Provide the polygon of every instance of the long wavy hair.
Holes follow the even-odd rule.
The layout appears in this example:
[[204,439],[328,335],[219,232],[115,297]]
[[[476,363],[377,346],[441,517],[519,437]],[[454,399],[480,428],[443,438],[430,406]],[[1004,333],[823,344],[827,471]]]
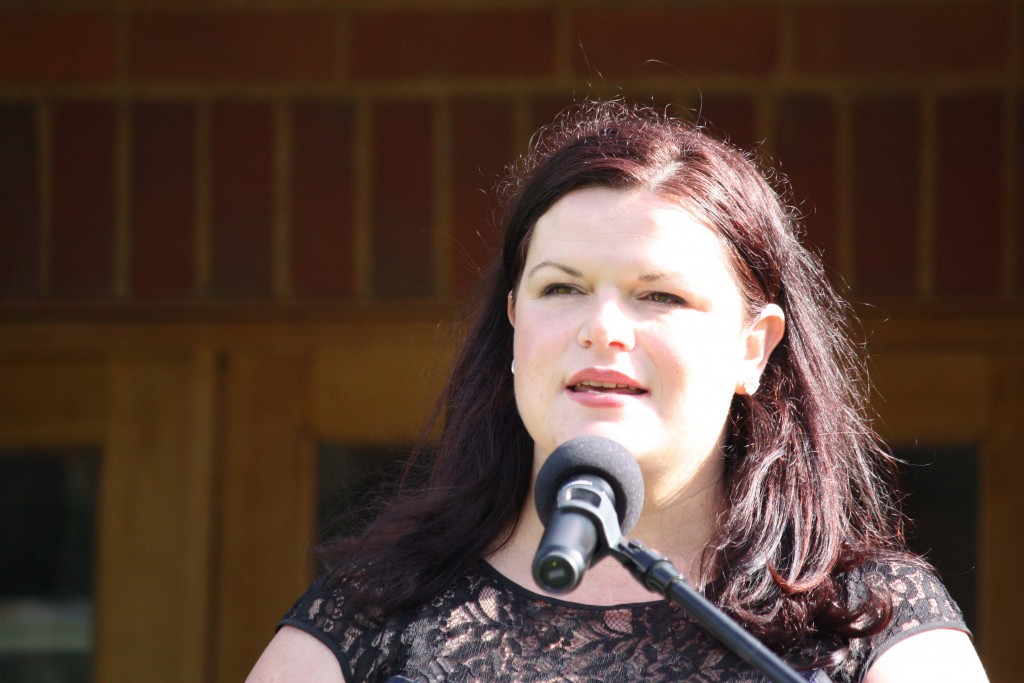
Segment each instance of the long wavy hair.
[[[510,538],[531,485],[533,444],[517,413],[510,370],[513,331],[506,314],[507,295],[518,285],[535,222],[563,195],[583,187],[644,188],[674,200],[713,227],[725,247],[750,316],[770,302],[779,305],[787,315],[785,335],[770,357],[757,394],[734,397],[727,427],[724,488],[728,503],[703,559],[701,581],[707,595],[775,650],[808,665],[838,664],[850,638],[878,632],[889,619],[887,596],[872,594],[854,604],[846,598],[843,577],[866,563],[905,555],[893,464],[870,426],[862,367],[847,327],[850,314],[825,277],[820,261],[800,243],[797,215],[755,160],[696,126],[653,110],[616,101],[581,103],[534,136],[529,151],[499,189],[504,208],[504,242],[500,258],[485,275],[476,312],[425,435],[440,423],[440,440],[427,439],[415,451],[397,495],[358,539],[337,539],[323,553],[338,578],[359,582],[368,607],[382,615],[429,599]],[[816,649],[806,650],[810,633]]]

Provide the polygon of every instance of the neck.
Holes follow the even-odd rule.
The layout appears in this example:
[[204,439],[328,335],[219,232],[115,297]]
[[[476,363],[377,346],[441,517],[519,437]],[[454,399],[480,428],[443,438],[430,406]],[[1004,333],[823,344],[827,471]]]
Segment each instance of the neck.
[[[641,518],[627,536],[666,556],[693,585],[700,585],[700,569],[702,557],[713,535],[714,525],[722,500],[717,479],[712,484],[704,477],[694,477],[690,482],[670,495],[654,495],[647,498]],[[587,570],[582,582],[570,595],[555,596],[580,604],[605,606],[653,601],[660,597],[646,589],[613,558],[605,558]],[[528,503],[521,512],[515,532],[506,544],[487,557],[488,562],[508,579],[534,592],[554,596],[537,585],[532,576],[532,561],[545,530],[532,504],[532,491]]]

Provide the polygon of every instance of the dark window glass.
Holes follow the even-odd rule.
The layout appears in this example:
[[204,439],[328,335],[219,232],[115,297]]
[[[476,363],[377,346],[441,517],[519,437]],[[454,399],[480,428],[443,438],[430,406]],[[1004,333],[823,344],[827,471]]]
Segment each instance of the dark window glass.
[[38,681],[85,682],[91,677],[95,527],[99,456],[97,451],[60,449],[32,451],[0,452],[0,571],[0,681],[7,683],[34,683]]
[[322,540],[357,533],[371,520],[375,512],[390,495],[391,488],[401,474],[404,463],[411,449],[409,446],[350,446],[335,444],[321,444],[318,449],[319,487],[318,538]]
[[974,446],[954,447],[918,447],[897,449],[895,455],[905,462],[901,467],[901,480],[906,494],[904,510],[912,522],[908,530],[908,540],[912,548],[923,555],[935,566],[948,589],[963,611],[968,625],[977,639],[977,590],[978,491],[977,450]]

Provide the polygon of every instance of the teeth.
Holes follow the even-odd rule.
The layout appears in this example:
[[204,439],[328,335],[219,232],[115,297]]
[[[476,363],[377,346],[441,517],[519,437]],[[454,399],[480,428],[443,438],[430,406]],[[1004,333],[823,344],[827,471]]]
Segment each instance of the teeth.
[[579,386],[588,386],[598,388],[613,389],[617,388],[624,389],[630,389],[628,385],[609,382],[602,382],[598,381],[584,380],[579,383]]

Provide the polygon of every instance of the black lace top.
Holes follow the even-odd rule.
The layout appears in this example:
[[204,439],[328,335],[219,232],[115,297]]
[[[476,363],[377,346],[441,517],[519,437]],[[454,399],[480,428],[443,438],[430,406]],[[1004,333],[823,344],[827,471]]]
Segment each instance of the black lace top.
[[[318,579],[281,621],[316,636],[336,654],[347,683],[366,681],[467,682],[483,681],[569,683],[624,681],[731,683],[763,681],[761,676],[707,633],[681,609],[664,601],[612,607],[582,606],[536,594],[511,582],[484,562],[427,604],[395,613],[380,623],[352,611],[345,586],[330,586],[325,578]],[[859,682],[875,658],[898,640],[923,630],[946,627],[967,631],[960,612],[937,577],[916,567],[893,564],[876,565],[859,580],[885,583],[894,601],[894,616],[889,626],[875,637],[851,641],[851,655],[839,670],[801,673],[813,683]]]

